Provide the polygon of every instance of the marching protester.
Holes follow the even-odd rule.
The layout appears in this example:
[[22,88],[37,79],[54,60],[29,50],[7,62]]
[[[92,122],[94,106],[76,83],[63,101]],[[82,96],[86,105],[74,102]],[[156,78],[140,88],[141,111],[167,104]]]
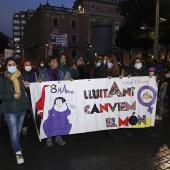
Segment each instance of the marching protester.
[[46,63],[44,60],[40,60],[38,63],[37,68],[38,74],[39,76],[39,74],[43,69],[44,67],[45,69]]
[[[38,82],[40,83],[44,81],[52,81],[65,80],[66,78],[59,68],[58,65],[58,61],[56,56],[52,55],[50,55],[47,60],[48,62],[48,66],[43,69],[40,73],[38,78]],[[55,138],[55,142],[62,146],[66,144],[66,142],[62,140],[61,136],[56,136]],[[48,137],[46,140],[46,143],[48,147],[49,147],[53,146],[52,137]],[[70,77],[67,78],[70,79]]]
[[[26,59],[20,62],[20,70],[22,74],[23,75],[25,80],[26,80],[30,83],[37,82],[37,74],[34,68],[34,66],[33,61],[29,60],[30,59]],[[27,112],[24,123],[22,131],[22,134],[25,135],[27,134],[28,124],[28,118],[29,120],[31,116],[31,112],[30,108]],[[26,91],[27,97],[31,104],[31,98],[29,88],[27,88]]]
[[[111,54],[112,55],[109,55],[105,58],[107,58],[107,65],[102,67],[102,73],[101,78],[111,78],[109,79],[116,77],[123,78],[120,76],[121,72],[121,71],[117,63],[116,57],[115,56]],[[108,130],[107,132],[110,137],[114,139],[117,139],[116,131],[118,130]]]
[[23,123],[25,118],[26,112],[29,107],[25,92],[25,87],[28,87],[29,83],[25,81],[23,76],[17,67],[17,62],[15,58],[11,57],[10,57],[6,59],[6,60],[4,68],[4,73],[2,77],[0,77],[0,100],[2,100],[2,104],[4,116],[7,122],[9,130],[10,138],[13,150],[16,156],[17,162],[19,164],[25,163],[22,154],[22,149],[19,141]]
[[163,69],[162,70],[158,70],[160,71],[156,73],[156,78],[158,85],[157,100],[157,108],[156,113],[155,120],[162,120],[163,115],[164,113],[164,109],[163,104],[164,106],[164,100],[167,93],[168,83],[166,81],[165,73]]
[[78,69],[77,69],[76,65],[72,65],[72,63],[69,58],[67,54],[65,53],[61,53],[59,59],[59,69],[62,73],[66,80],[72,80],[78,78],[80,74],[79,73]]
[[[150,78],[154,75],[149,75],[149,72],[147,68],[146,64],[141,57],[136,57],[132,62],[130,65],[127,75],[128,78],[132,77],[136,76],[134,77],[149,76]],[[145,135],[149,135],[151,137],[157,137],[156,133],[154,131],[153,127],[147,127],[149,128],[145,128]],[[132,130],[133,129],[126,129],[125,132],[127,136],[131,136],[133,135]]]
[[102,71],[103,64],[101,58],[97,58],[95,62],[95,65],[92,67],[90,76],[91,80],[93,78],[100,78],[104,76],[102,76],[103,70]]

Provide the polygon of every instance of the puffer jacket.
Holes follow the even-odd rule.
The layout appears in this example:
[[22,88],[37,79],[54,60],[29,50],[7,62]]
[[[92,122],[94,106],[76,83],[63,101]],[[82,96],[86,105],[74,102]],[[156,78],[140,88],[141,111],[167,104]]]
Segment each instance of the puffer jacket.
[[18,79],[20,83],[20,85],[21,95],[19,99],[15,99],[14,96],[14,94],[15,92],[13,83],[8,77],[4,76],[0,76],[0,100],[2,101],[3,113],[12,113],[25,111],[29,109],[29,103],[25,92],[25,88],[23,82],[23,76],[21,75]]

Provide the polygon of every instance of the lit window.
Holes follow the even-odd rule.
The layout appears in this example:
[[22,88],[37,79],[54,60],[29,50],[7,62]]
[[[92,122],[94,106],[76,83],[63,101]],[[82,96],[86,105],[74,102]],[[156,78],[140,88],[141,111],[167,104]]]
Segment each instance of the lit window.
[[13,20],[13,23],[18,24],[21,22],[18,20]]
[[21,23],[24,24],[27,22],[23,20],[22,19]]
[[19,30],[21,28],[19,26],[15,26],[13,27],[15,30]]

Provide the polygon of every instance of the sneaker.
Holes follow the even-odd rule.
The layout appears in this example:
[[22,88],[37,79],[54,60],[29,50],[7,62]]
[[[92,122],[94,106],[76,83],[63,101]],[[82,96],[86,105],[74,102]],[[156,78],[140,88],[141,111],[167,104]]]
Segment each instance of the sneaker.
[[53,146],[52,137],[50,137],[46,139],[46,143],[47,147],[49,147]]
[[62,146],[63,146],[67,143],[66,142],[62,140],[61,136],[56,136],[55,138],[55,142]]
[[24,160],[22,154],[16,154],[17,163],[19,164],[23,164],[24,162]]
[[155,120],[162,120],[162,117],[158,115],[156,115],[155,118]]

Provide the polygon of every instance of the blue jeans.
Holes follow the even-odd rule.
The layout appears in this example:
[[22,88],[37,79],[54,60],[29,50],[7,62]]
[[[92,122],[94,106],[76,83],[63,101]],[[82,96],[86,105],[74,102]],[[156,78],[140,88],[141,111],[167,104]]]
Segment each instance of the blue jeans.
[[22,151],[19,140],[23,124],[26,113],[26,111],[22,111],[24,112],[9,113],[5,113],[4,116],[7,122],[9,130],[10,138],[12,146],[14,152]]

